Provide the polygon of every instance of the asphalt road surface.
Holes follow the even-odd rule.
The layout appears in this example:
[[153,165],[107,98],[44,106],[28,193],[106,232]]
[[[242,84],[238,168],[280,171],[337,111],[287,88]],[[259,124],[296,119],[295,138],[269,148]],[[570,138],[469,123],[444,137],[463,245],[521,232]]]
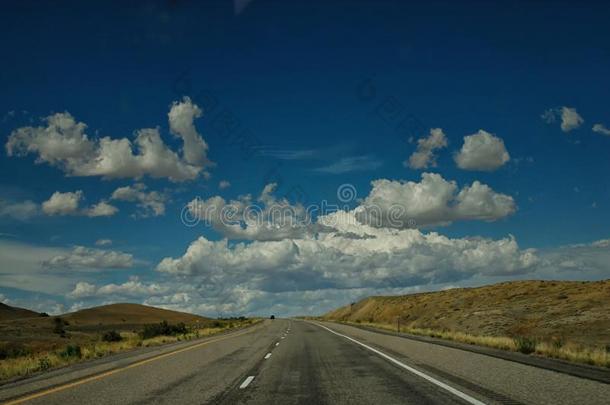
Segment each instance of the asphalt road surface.
[[241,331],[197,341],[177,344],[120,355],[55,371],[31,378],[0,386],[0,401],[4,403],[59,404],[260,404],[419,404],[486,403],[515,404],[523,403],[572,404],[609,404],[610,384],[590,380],[467,351],[331,323],[275,319]]

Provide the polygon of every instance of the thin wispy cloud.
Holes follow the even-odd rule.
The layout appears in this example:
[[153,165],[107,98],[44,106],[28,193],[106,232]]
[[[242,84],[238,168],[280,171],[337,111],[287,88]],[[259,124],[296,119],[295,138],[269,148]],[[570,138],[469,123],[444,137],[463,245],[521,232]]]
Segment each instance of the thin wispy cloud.
[[262,148],[258,151],[258,155],[264,157],[269,157],[282,160],[307,160],[316,158],[319,154],[319,151],[312,149],[306,149],[302,150],[296,149],[270,149]]
[[320,167],[314,169],[312,170],[319,173],[336,174],[340,174],[358,171],[365,171],[374,170],[382,166],[382,161],[374,157],[365,155],[366,156],[355,156],[342,158],[336,162]]

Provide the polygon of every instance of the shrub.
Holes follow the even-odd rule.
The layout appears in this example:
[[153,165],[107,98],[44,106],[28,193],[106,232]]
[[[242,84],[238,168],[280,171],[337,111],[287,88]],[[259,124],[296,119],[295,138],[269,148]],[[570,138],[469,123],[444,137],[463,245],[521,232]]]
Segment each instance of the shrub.
[[81,347],[78,345],[68,345],[63,351],[59,353],[61,357],[66,358],[76,357],[78,358],[82,357]]
[[38,315],[41,317],[49,317],[49,314],[45,312],[43,312]]
[[0,360],[4,360],[10,358],[14,358],[26,356],[31,354],[31,350],[27,347],[22,344],[13,342],[7,342],[7,343],[0,345]]
[[552,346],[555,350],[559,350],[560,349],[564,346],[564,342],[563,339],[559,338],[552,338],[551,341]]
[[103,334],[102,339],[103,341],[108,342],[117,342],[122,340],[122,336],[118,332],[114,330],[111,330]]
[[43,371],[45,371],[52,367],[49,359],[48,357],[43,357],[39,359],[38,364],[38,370]]
[[143,330],[139,333],[142,339],[147,339],[152,338],[158,336],[174,336],[188,333],[188,329],[184,323],[179,323],[175,325],[169,325],[166,320],[162,322],[157,324],[153,324],[145,325]]
[[525,354],[530,354],[536,351],[537,340],[531,338],[520,336],[522,337],[516,337],[514,340],[517,351],[518,351]]
[[54,321],[53,333],[60,335],[61,337],[65,337],[66,336],[66,332],[64,328],[64,322],[61,317],[56,317],[55,316]]

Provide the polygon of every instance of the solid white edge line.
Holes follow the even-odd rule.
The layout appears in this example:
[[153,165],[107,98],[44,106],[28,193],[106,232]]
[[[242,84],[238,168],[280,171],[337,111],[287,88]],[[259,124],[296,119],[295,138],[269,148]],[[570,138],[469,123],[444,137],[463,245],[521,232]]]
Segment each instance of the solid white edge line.
[[440,387],[473,405],[485,405],[485,403],[478,400],[424,373],[403,363],[376,349],[348,336],[344,335],[322,325],[317,323],[313,323],[332,333],[347,339],[375,353],[389,361],[434,384]]
[[267,359],[271,357],[272,353],[267,353],[264,358],[265,359]]
[[242,383],[239,387],[239,389],[243,389],[247,387],[254,379],[256,377],[252,376],[248,376]]

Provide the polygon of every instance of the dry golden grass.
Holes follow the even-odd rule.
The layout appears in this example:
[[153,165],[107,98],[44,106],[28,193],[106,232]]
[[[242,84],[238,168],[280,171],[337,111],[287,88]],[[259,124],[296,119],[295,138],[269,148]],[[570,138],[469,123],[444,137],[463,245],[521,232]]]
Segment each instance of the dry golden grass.
[[[580,363],[604,367],[610,367],[610,352],[609,348],[603,347],[587,347],[582,345],[571,343],[564,344],[558,341],[534,341],[535,346],[534,353],[541,356],[555,358]],[[401,327],[399,332],[422,336],[426,336],[470,344],[511,351],[519,351],[517,339],[503,336],[486,336],[469,334],[461,332],[445,331],[431,330],[433,329],[409,328]],[[397,331],[396,325],[375,323],[342,321],[342,323],[364,326],[391,331]]]

